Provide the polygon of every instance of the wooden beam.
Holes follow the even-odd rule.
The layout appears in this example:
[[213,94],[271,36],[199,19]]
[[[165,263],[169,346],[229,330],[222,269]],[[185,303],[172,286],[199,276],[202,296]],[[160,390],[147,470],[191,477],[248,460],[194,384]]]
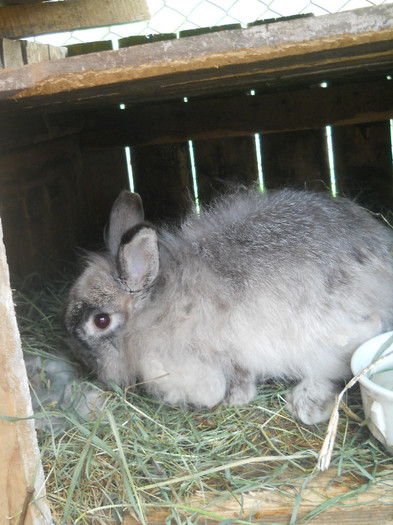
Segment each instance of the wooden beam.
[[49,45],[33,42],[21,40],[15,40],[4,38],[0,38],[0,68],[17,68],[27,64],[63,58],[67,57],[67,48]]
[[23,418],[32,415],[32,409],[25,367],[23,359],[19,334],[16,321],[10,284],[1,223],[0,220],[0,285],[2,292],[0,304],[0,453],[1,474],[0,479],[0,523],[17,523],[25,500],[28,493],[28,487],[32,485],[34,490],[32,499],[35,503],[27,508],[26,523],[33,525],[42,525],[51,523],[50,513],[45,498],[45,485],[33,420],[11,421],[6,418]]
[[30,144],[34,144],[69,135],[80,133],[82,144],[88,147],[111,147],[131,145],[151,145],[228,137],[246,136],[255,133],[271,133],[322,128],[327,125],[338,126],[385,121],[393,119],[393,81],[383,80],[323,88],[316,86],[310,89],[267,94],[244,95],[198,100],[190,100],[187,104],[181,101],[129,107],[122,111],[118,107],[81,111],[42,114],[34,112],[19,113],[12,118],[6,114],[0,117],[0,150],[4,151]]
[[44,0],[2,0],[2,5],[8,5],[27,4],[40,3]]
[[27,112],[25,115],[19,115],[14,118],[5,117],[5,118],[0,117],[0,151],[5,151],[15,149],[19,149],[29,145],[45,142],[72,135],[76,136],[84,128],[84,117],[78,112],[69,112],[60,114],[38,115]]
[[[361,478],[355,474],[344,474],[340,476],[336,468],[331,468],[326,472],[310,475],[307,484],[302,476],[289,485],[284,477],[281,488],[277,482],[276,487],[264,487],[262,482],[259,491],[241,494],[241,499],[228,492],[227,497],[217,504],[210,503],[206,494],[197,493],[186,497],[182,508],[183,501],[179,501],[179,511],[187,518],[191,513],[190,509],[196,509],[206,525],[215,525],[219,522],[228,520],[236,523],[241,520],[256,524],[272,523],[286,525],[292,523],[312,523],[316,525],[371,525],[386,525],[392,523],[392,498],[393,484],[390,478],[372,483],[369,479]],[[164,524],[170,514],[170,509],[156,505],[147,516],[149,525]],[[124,525],[138,525],[138,521],[133,516],[125,516]],[[387,474],[392,465],[386,465]]]
[[149,11],[145,0],[72,0],[74,1],[51,2],[6,6],[0,7],[0,36],[11,38],[17,38],[94,27],[107,26],[149,19]]
[[[158,105],[140,105],[122,110],[114,108],[84,113],[85,125],[82,135],[83,144],[93,146],[140,145],[183,142],[191,139],[196,140],[247,135],[254,133],[269,133],[322,128],[327,125],[335,126],[368,122],[385,121],[393,118],[393,81],[386,80],[324,88],[317,86],[311,89],[250,96],[223,97],[203,100],[192,100],[187,103],[175,102]],[[11,140],[9,131],[2,133],[0,125],[0,142]]]
[[23,66],[24,64],[22,45],[22,43],[18,41],[7,39],[0,38],[0,54],[1,62],[0,66],[7,68],[17,68]]
[[294,82],[309,83],[378,71],[387,71],[393,64],[393,4],[379,6],[317,17],[297,19],[241,29],[220,32],[73,57],[37,65],[32,64],[12,71],[0,71],[0,107],[2,111],[24,109],[31,107],[69,108],[73,105],[96,106],[100,103],[135,103],[195,96],[262,86],[287,85]]

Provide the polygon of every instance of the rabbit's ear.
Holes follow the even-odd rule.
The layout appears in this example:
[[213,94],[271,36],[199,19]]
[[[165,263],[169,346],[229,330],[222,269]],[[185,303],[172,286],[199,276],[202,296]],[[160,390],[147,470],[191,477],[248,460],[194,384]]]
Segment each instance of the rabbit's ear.
[[122,191],[117,198],[112,207],[110,215],[109,226],[105,236],[105,243],[107,248],[113,256],[117,254],[123,234],[128,230],[144,220],[144,213],[141,199],[138,194],[127,191]]
[[159,256],[157,234],[155,228],[145,222],[136,226],[124,234],[122,238],[118,254],[118,267],[120,276],[127,286],[130,291],[139,291],[147,287],[154,281],[158,274],[159,268]]

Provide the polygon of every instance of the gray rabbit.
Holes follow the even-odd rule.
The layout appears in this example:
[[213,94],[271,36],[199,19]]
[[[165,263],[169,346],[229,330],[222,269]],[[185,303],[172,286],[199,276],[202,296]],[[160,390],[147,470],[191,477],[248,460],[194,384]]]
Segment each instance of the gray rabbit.
[[65,321],[74,354],[106,384],[111,380],[123,388],[143,382],[148,392],[168,403],[212,407],[222,402],[229,406],[244,405],[254,398],[257,383],[276,378],[297,382],[287,398],[289,412],[306,424],[318,423],[329,417],[340,382],[350,375],[350,356],[360,343],[371,337],[393,327],[393,232],[368,212],[349,200],[303,191],[283,190],[264,193],[252,189],[225,196],[199,214],[191,213],[180,226],[157,229],[144,220],[142,202],[137,194],[122,191],[113,206],[106,238],[107,253],[90,255],[85,269],[71,289],[65,306]]

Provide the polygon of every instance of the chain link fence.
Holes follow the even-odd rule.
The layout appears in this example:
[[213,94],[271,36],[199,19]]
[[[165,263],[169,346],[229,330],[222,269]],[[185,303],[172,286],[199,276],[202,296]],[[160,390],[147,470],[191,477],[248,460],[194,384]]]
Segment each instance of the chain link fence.
[[95,29],[81,30],[38,37],[34,39],[39,42],[61,46],[79,43],[106,40],[112,40],[114,43],[121,38],[138,35],[147,35],[167,33],[179,33],[179,31],[232,24],[239,24],[243,27],[252,22],[259,20],[264,20],[311,13],[316,16],[353,9],[391,3],[393,0],[249,0],[147,0],[150,11],[151,17],[148,21]]

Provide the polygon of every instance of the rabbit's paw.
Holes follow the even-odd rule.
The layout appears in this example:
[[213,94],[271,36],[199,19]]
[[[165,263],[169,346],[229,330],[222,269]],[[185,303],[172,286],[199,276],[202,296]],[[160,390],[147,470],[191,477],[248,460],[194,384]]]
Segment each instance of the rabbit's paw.
[[224,375],[221,371],[207,368],[201,369],[196,368],[190,371],[180,370],[176,371],[172,369],[167,377],[163,378],[159,383],[159,395],[165,402],[175,405],[190,405],[211,408],[221,403],[225,395],[226,387],[226,379]]
[[308,425],[315,424],[328,420],[331,414],[334,405],[336,390],[335,386],[332,382],[324,380],[320,381],[305,379],[293,388],[286,397],[288,411],[298,420]]
[[232,378],[231,376],[229,387],[224,402],[225,405],[229,407],[240,406],[248,404],[256,395],[256,386],[255,379],[245,370],[237,366],[236,365]]

